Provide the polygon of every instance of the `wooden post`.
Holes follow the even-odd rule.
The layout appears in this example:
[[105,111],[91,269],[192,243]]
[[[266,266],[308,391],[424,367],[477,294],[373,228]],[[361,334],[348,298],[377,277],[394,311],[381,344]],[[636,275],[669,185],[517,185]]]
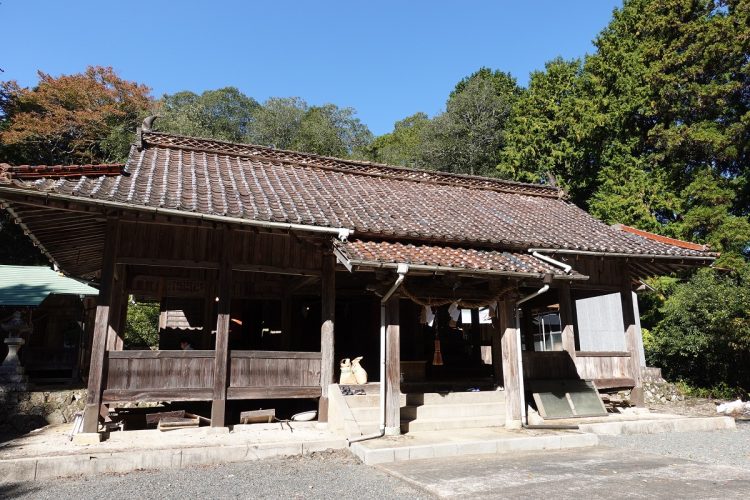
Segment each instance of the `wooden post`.
[[122,350],[123,343],[124,327],[123,309],[127,309],[127,296],[125,296],[125,266],[121,264],[116,264],[115,269],[114,283],[112,287],[111,308],[107,340],[107,351]]
[[328,386],[334,382],[335,318],[335,257],[331,254],[324,254],[321,279],[321,323],[321,396],[319,404],[318,422],[328,422]]
[[400,435],[400,379],[401,375],[400,366],[400,315],[398,298],[391,298],[386,305],[386,380],[380,382],[386,384],[386,394],[385,409],[386,413],[385,428],[386,435]]
[[230,228],[225,228],[221,266],[219,271],[218,306],[215,347],[214,380],[211,413],[211,427],[224,427],[226,423],[226,408],[229,362],[230,353],[228,348],[232,281],[232,269],[229,257],[232,241],[232,234]]
[[111,217],[107,219],[106,225],[100,282],[100,288],[98,297],[92,343],[87,395],[82,432],[87,433],[97,433],[103,387],[105,378],[104,373],[106,366],[105,362],[110,311],[116,253],[119,242],[120,229],[118,219]]
[[505,395],[506,417],[505,428],[520,428],[522,423],[521,416],[521,397],[519,383],[522,376],[518,369],[518,354],[519,350],[517,329],[515,323],[515,301],[507,296],[505,301],[499,302],[498,307],[499,324],[501,333],[502,367]]
[[492,344],[491,348],[492,352],[492,360],[495,384],[498,386],[504,386],[502,352],[501,341],[503,329],[500,324],[500,307],[503,302],[497,302],[498,306],[496,310],[496,317],[492,319],[493,332],[492,339]]
[[625,331],[625,337],[627,349],[630,354],[630,368],[634,382],[634,386],[631,392],[631,401],[639,407],[643,407],[645,405],[643,391],[639,352],[639,344],[637,336],[638,330],[635,319],[632,295],[632,288],[630,284],[629,272],[624,273],[627,278],[623,282],[621,293],[622,307]]
[[281,337],[281,350],[287,351],[291,349],[292,343],[292,322],[291,299],[289,293],[284,293],[282,297],[281,308],[281,328],[282,332]]
[[574,325],[575,321],[573,311],[570,283],[565,282],[560,285],[558,290],[561,322],[562,330],[562,342],[563,350],[567,351],[572,360],[575,360],[576,354]]

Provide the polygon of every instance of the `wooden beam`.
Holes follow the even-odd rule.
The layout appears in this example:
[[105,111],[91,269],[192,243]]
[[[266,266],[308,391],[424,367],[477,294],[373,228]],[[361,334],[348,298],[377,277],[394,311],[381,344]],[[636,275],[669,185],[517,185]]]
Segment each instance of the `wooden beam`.
[[560,310],[560,314],[562,326],[562,344],[563,350],[567,351],[571,358],[575,360],[576,353],[575,338],[575,319],[573,310],[570,283],[564,282],[558,287],[558,295]]
[[321,396],[319,404],[318,422],[328,422],[328,393],[329,385],[334,383],[335,317],[335,257],[331,254],[324,254],[322,259],[321,282],[321,376]]
[[228,387],[227,394],[228,399],[274,399],[297,398],[318,398],[321,394],[321,390],[320,386],[310,387],[278,386],[273,386],[269,387]]
[[209,389],[194,388],[190,389],[182,388],[172,388],[170,389],[138,389],[134,390],[122,389],[109,389],[104,391],[102,401],[106,403],[123,402],[136,402],[183,401],[204,401],[211,400],[213,390]]
[[505,301],[499,302],[498,312],[501,335],[502,367],[505,393],[506,419],[506,428],[520,428],[522,423],[521,416],[521,395],[519,386],[521,374],[518,369],[518,354],[519,350],[517,328],[515,324],[515,304],[514,299],[507,297]]
[[248,264],[237,264],[232,266],[232,269],[236,271],[252,272],[276,274],[303,276],[320,276],[321,272],[318,270],[305,269],[286,267],[280,267],[264,265]]
[[108,218],[106,226],[104,256],[93,336],[86,404],[84,412],[83,432],[95,434],[98,430],[98,425],[104,382],[105,359],[114,273],[116,250],[119,244],[120,230],[119,221],[115,218]]
[[220,269],[220,263],[216,262],[204,261],[178,260],[150,258],[128,257],[120,257],[117,261],[118,264],[138,265],[142,266],[157,267],[186,268],[211,269]]
[[379,383],[386,383],[386,397],[385,406],[386,412],[385,431],[387,435],[400,435],[400,322],[399,299],[395,297],[390,299],[386,305],[386,380]]
[[228,379],[229,357],[228,340],[229,334],[232,279],[232,271],[229,259],[232,242],[232,233],[230,228],[224,228],[223,251],[221,267],[219,273],[219,296],[216,335],[213,396],[211,414],[211,427],[224,427],[226,423],[226,406]]

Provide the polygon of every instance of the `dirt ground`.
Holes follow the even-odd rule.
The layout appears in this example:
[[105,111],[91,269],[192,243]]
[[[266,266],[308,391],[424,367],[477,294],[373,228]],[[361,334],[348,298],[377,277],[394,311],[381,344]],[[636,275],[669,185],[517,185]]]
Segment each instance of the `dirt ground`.
[[697,398],[685,397],[684,401],[678,401],[663,403],[651,403],[646,406],[653,412],[674,414],[688,416],[719,416],[716,410],[717,405],[725,401],[702,398]]

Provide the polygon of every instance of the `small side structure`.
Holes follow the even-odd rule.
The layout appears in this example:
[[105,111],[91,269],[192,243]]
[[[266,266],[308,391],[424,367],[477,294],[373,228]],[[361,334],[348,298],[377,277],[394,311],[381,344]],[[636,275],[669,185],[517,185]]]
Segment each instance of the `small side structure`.
[[[317,401],[320,421],[326,421],[330,386],[338,377],[338,359],[361,356],[372,381],[378,378],[380,331],[386,335],[387,428],[399,429],[399,392],[504,387],[507,426],[522,422],[521,383],[541,379],[580,378],[596,381],[599,387],[642,389],[637,305],[632,292],[639,279],[711,263],[716,256],[705,248],[604,224],[566,200],[563,192],[555,187],[395,167],[254,146],[159,133],[142,129],[126,164],[59,167],[0,166],[0,202],[60,270],[100,283],[93,340],[84,431],[96,432],[102,404],[139,401],[210,401],[212,426],[226,426],[238,420],[232,401],[293,399]],[[128,295],[160,303],[160,350],[123,350],[123,327]],[[391,289],[405,265],[409,272],[381,314],[380,298]],[[180,340],[189,340],[189,350],[179,350]]]
[[14,370],[33,382],[42,383],[62,382],[66,383],[78,381],[88,374],[88,348],[93,325],[93,313],[98,290],[88,285],[45,266],[24,266],[0,265],[0,334],[4,339],[4,345],[0,347],[0,359],[8,361],[9,352],[7,346],[16,351],[20,370]]

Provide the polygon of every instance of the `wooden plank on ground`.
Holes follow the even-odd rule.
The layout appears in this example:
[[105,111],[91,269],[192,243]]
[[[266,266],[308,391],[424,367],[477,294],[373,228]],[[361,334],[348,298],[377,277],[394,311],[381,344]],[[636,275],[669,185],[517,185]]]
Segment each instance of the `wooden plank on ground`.
[[265,423],[270,423],[274,421],[275,415],[275,409],[260,409],[262,410],[245,411],[240,413],[240,424]]

